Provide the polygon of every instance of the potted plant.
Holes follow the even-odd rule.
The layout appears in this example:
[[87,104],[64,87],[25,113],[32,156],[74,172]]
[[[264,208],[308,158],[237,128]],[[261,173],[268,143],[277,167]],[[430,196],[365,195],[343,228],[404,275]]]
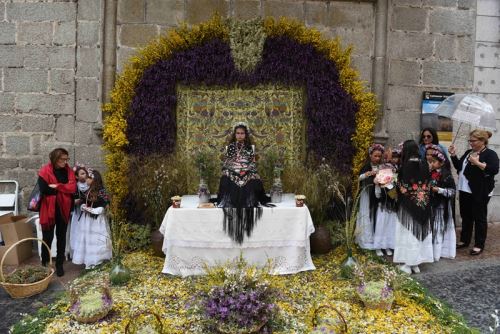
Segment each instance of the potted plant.
[[315,227],[315,231],[310,237],[311,247],[311,251],[316,254],[324,254],[331,250],[331,238],[330,229],[326,226],[330,219],[328,215],[328,211],[331,207],[334,199],[341,197],[340,187],[343,180],[327,162],[323,159],[319,164],[312,162],[309,166],[297,169],[293,168],[290,176],[296,180],[295,182],[302,182],[296,188],[307,198],[306,203],[309,210]]
[[358,298],[362,301],[366,308],[371,309],[378,309],[387,310],[391,309],[394,298],[393,283],[396,276],[396,273],[385,266],[373,264],[369,264],[364,267],[360,265],[356,265],[354,270],[355,276],[355,281],[357,285],[356,290]]
[[206,289],[197,295],[189,306],[190,311],[201,317],[208,332],[249,334],[261,331],[270,332],[270,323],[279,315],[279,309],[276,303],[280,297],[279,291],[271,286],[267,279],[268,275],[267,270],[270,268],[259,269],[248,266],[244,260],[240,258],[223,266],[207,269],[207,280],[212,284],[208,284]]
[[210,196],[209,185],[213,178],[216,167],[215,162],[215,157],[207,151],[198,151],[195,155],[195,159],[196,166],[198,170],[200,179],[197,193],[199,198],[199,203],[208,203],[210,200]]
[[123,235],[125,228],[124,223],[119,221],[110,220],[112,223],[112,230],[111,241],[113,253],[113,257],[111,261],[112,265],[111,270],[109,276],[110,281],[112,285],[122,285],[126,283],[130,280],[131,276],[131,272],[129,268],[123,264],[123,259],[122,255],[123,249]]

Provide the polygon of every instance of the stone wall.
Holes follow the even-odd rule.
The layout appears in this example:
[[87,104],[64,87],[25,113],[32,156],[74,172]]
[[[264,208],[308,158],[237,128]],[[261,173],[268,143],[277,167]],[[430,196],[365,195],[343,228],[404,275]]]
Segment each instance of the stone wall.
[[[478,78],[481,67],[474,68],[476,0],[384,0],[360,1],[238,0],[123,0],[11,1],[0,0],[0,57],[0,179],[19,179],[25,192],[30,191],[39,166],[47,160],[47,154],[53,147],[62,146],[71,150],[71,159],[103,168],[99,131],[102,117],[99,105],[106,99],[115,69],[119,73],[130,56],[153,39],[184,22],[190,25],[207,20],[216,12],[223,16],[244,19],[269,16],[289,16],[319,30],[327,37],[340,36],[344,45],[353,45],[353,63],[368,86],[376,92],[381,104],[381,115],[377,129],[377,137],[393,145],[404,139],[418,137],[422,91],[427,90],[463,92],[472,90],[474,75]],[[493,19],[487,8],[477,19],[478,31],[484,31]],[[489,39],[476,43],[478,50],[493,50],[499,42]],[[488,51],[484,67],[490,67],[499,57]],[[486,78],[484,87],[492,88],[491,79]],[[496,0],[479,0],[481,4],[497,3]],[[483,91],[492,96],[498,92]]]
[[63,147],[69,150],[71,161],[83,161],[91,163],[99,168],[103,168],[100,150],[101,139],[92,128],[101,123],[100,106],[100,72],[101,8],[100,0],[86,0],[77,2],[68,1],[50,2],[0,2],[0,53],[0,179],[13,179],[18,181],[22,190],[22,207],[36,179],[36,173],[43,163],[48,162],[48,152],[56,147]]
[[386,128],[389,135],[389,143],[394,145],[405,139],[419,139],[422,91],[470,92],[472,88],[473,78],[473,51],[476,9],[475,1],[439,0],[392,0],[390,4],[388,22],[387,80],[386,87],[385,113]]

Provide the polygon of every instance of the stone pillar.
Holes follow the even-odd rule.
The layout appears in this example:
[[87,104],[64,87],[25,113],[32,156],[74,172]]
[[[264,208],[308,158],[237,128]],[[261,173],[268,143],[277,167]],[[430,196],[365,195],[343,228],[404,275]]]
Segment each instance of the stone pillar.
[[376,142],[385,144],[388,138],[388,134],[386,128],[386,120],[384,116],[385,104],[386,79],[387,63],[386,55],[387,49],[387,34],[388,28],[387,24],[388,8],[388,0],[378,0],[376,4],[375,13],[375,30],[374,53],[372,76],[372,83],[373,91],[377,98],[378,103],[380,104],[377,124],[374,138]]

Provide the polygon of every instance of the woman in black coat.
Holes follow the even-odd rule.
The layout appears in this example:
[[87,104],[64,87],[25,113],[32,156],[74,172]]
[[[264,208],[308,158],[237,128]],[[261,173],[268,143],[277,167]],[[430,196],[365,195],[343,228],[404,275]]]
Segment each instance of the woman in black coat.
[[462,218],[462,229],[459,243],[457,244],[457,248],[464,248],[469,246],[471,240],[473,227],[475,230],[475,241],[473,249],[470,252],[471,255],[480,255],[484,249],[487,235],[487,206],[493,191],[494,185],[494,176],[499,172],[499,159],[495,151],[487,148],[488,140],[491,136],[491,132],[482,130],[474,130],[469,135],[469,142],[471,149],[466,151],[460,159],[456,156],[455,148],[452,144],[449,149],[451,160],[459,175],[457,190],[459,190],[459,196],[460,214]]

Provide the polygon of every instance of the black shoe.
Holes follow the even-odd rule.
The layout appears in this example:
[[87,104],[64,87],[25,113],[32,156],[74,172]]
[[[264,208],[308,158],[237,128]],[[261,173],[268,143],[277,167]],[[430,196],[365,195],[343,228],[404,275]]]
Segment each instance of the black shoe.
[[479,251],[477,251],[473,249],[470,251],[470,255],[477,256],[475,255],[480,255],[483,251],[485,249],[481,248],[480,247]]
[[42,261],[41,264],[43,267],[47,267],[47,261]]
[[462,244],[458,244],[456,245],[456,249],[459,249],[466,248],[470,245],[464,243]]
[[58,277],[60,277],[64,276],[64,270],[62,265],[56,265],[56,273]]

